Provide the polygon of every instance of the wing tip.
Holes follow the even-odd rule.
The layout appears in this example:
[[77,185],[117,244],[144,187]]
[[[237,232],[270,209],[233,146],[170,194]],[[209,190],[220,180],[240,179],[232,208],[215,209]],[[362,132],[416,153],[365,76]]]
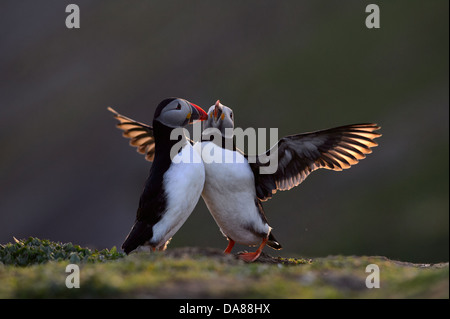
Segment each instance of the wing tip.
[[119,115],[119,113],[111,107],[109,105],[107,108],[108,112],[109,111],[116,115]]

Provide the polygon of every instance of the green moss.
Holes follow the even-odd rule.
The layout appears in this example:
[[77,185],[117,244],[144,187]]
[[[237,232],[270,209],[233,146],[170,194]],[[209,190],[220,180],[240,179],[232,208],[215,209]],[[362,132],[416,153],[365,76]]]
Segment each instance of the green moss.
[[45,263],[49,261],[59,261],[68,260],[72,263],[89,262],[99,262],[121,258],[125,255],[116,251],[116,247],[110,249],[104,249],[100,251],[87,248],[83,248],[78,245],[74,245],[70,243],[53,242],[45,239],[41,240],[30,236],[28,239],[19,240],[14,237],[15,243],[8,243],[0,246],[0,262],[6,265],[25,266]]
[[[1,246],[9,252],[9,263],[0,264],[0,298],[145,298],[149,297],[156,298],[448,298],[449,264],[431,265],[422,265],[393,261],[383,257],[349,256],[331,256],[322,258],[310,259],[271,258],[265,262],[246,263],[230,255],[226,256],[219,251],[197,248],[186,248],[170,249],[165,252],[149,253],[139,253],[125,256],[114,250],[91,251],[72,244],[52,243],[34,239],[30,239],[10,245]],[[79,256],[80,278],[80,288],[67,288],[65,284],[66,276],[65,267],[71,262],[72,256]],[[366,274],[365,269],[368,264],[377,264],[380,269],[380,278],[381,288],[368,289],[365,285]],[[23,251],[32,250],[45,251],[44,262],[37,262],[37,255]],[[57,252],[63,254],[56,259]],[[19,258],[23,258],[24,262],[18,262]],[[286,260],[292,261],[286,264]]]

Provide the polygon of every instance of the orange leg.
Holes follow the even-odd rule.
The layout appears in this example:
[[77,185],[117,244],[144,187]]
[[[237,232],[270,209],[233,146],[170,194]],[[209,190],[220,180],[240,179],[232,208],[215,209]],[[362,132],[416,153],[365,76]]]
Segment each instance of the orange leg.
[[239,258],[247,262],[252,262],[256,260],[260,255],[262,251],[268,240],[268,238],[264,238],[261,244],[255,252],[251,253],[252,252],[247,253],[243,253],[239,255]]
[[235,245],[235,241],[230,238],[228,238],[229,243],[228,244],[227,248],[225,249],[224,254],[228,254],[232,252],[231,251],[234,245]]

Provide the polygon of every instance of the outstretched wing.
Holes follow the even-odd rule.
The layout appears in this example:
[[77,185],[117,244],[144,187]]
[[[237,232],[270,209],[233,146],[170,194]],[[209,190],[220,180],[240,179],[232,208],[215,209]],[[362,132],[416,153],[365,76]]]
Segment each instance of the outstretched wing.
[[130,145],[136,147],[138,152],[145,155],[146,160],[153,162],[154,158],[155,152],[155,144],[153,132],[153,128],[147,125],[133,120],[120,114],[110,107],[108,107],[108,110],[113,113],[115,118],[120,122],[116,126],[123,131],[123,136],[130,139]]
[[[371,148],[378,145],[374,140],[382,135],[376,132],[380,127],[375,124],[368,123],[343,126],[330,129],[284,137],[277,144],[264,154],[257,156],[253,164],[249,156],[249,161],[255,176],[255,184],[257,196],[260,200],[264,201],[271,198],[274,193],[279,190],[288,190],[300,184],[312,171],[322,168],[338,171],[349,168],[365,158],[365,155],[372,152]],[[263,174],[261,168],[268,167],[267,161],[278,160],[278,165],[275,172],[271,174]]]

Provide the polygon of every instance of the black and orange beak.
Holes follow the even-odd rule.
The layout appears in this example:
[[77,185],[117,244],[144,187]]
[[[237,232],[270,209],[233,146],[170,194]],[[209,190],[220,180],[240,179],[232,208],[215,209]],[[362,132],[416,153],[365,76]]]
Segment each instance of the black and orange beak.
[[222,112],[222,107],[220,105],[220,100],[217,100],[215,104],[214,113],[213,111],[214,116],[214,120],[216,123],[218,119]]
[[189,124],[192,124],[198,121],[203,121],[208,119],[208,116],[206,112],[201,108],[195,104],[188,102],[191,107],[191,113],[189,120]]

